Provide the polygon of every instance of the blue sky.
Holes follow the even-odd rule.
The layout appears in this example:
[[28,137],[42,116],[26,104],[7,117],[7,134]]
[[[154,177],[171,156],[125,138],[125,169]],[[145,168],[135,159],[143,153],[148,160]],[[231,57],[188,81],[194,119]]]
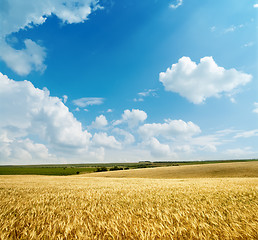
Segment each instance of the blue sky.
[[149,160],[182,160],[254,158],[258,156],[257,143],[258,132],[257,121],[258,117],[257,76],[258,57],[257,38],[257,21],[258,1],[166,0],[121,1],[113,0],[89,0],[35,1],[27,0],[20,2],[9,0],[2,0],[0,14],[0,164],[70,163],[81,162],[115,162]]

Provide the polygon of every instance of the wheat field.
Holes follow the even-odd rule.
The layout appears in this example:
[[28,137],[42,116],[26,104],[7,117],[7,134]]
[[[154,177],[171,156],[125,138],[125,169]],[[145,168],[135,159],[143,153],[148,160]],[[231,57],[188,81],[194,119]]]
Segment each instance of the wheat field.
[[161,167],[155,168],[139,169],[135,169],[123,171],[113,171],[103,172],[97,173],[85,174],[79,175],[83,177],[89,176],[92,177],[100,177],[123,178],[144,178],[167,179],[204,178],[225,178],[232,177],[236,178],[249,177],[258,177],[258,161],[251,161],[247,162],[222,163],[208,164],[187,165],[179,166]]
[[258,185],[258,178],[169,179],[109,178],[83,178],[79,176],[65,177],[33,176],[0,176],[0,239],[130,239],[258,239],[258,203],[257,199]]

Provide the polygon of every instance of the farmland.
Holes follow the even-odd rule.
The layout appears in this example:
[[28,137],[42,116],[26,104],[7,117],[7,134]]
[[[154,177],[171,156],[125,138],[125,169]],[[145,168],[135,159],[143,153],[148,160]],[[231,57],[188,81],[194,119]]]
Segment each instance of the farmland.
[[216,178],[235,177],[233,178],[242,177],[258,177],[258,161],[250,161],[248,162],[231,162],[211,164],[202,164],[186,165],[182,165],[166,167],[153,168],[141,169],[136,169],[125,171],[108,172],[87,174],[81,175],[82,176],[100,177],[123,178],[146,178],[169,179],[174,179],[197,178]]
[[257,216],[258,206],[257,196],[258,178],[222,178],[210,179],[206,178],[184,179],[117,178],[87,177],[81,177],[76,175],[67,177],[47,176],[0,176],[0,239],[258,239],[257,228],[258,220]]
[[83,174],[68,176],[4,175],[0,176],[0,239],[258,239],[258,219],[257,214],[258,210],[258,180],[257,161],[225,163],[190,165],[151,168]]
[[106,172],[113,169],[122,169],[126,170],[131,169],[139,169],[152,168],[174,166],[197,165],[201,165],[221,163],[227,163],[250,162],[258,162],[257,160],[228,160],[220,161],[198,161],[176,162],[157,162],[143,161],[132,163],[109,163],[75,164],[60,164],[38,165],[14,165],[0,166],[0,175],[48,175],[65,176],[78,174],[89,173],[95,172],[99,170],[102,171],[104,168]]

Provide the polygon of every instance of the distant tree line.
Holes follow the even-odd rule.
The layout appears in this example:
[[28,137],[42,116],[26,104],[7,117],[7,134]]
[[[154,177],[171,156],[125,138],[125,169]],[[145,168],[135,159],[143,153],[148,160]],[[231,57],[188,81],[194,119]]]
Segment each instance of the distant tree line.
[[123,170],[127,170],[130,168],[128,167],[123,167],[125,168],[121,167],[115,166],[108,169],[107,167],[97,167],[96,171],[94,172],[99,172],[112,171]]

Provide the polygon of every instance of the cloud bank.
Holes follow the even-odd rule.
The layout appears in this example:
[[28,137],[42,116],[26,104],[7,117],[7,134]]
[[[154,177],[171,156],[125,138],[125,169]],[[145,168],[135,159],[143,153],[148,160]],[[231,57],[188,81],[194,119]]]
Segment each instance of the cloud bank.
[[[28,81],[15,81],[0,73],[0,111],[2,114],[0,120],[0,163],[9,164],[26,164],[66,162],[122,161],[125,159],[138,161],[143,159],[150,160],[168,160],[193,159],[193,155],[199,157],[206,153],[218,153],[217,148],[225,143],[258,136],[258,130],[243,131],[223,130],[210,135],[201,135],[201,130],[198,125],[190,121],[186,122],[180,119],[178,120],[167,119],[160,123],[143,123],[147,119],[147,115],[143,110],[135,109],[125,109],[121,118],[110,124],[104,115],[97,116],[90,126],[83,126],[74,116],[64,104],[67,99],[67,95],[60,98],[51,96],[47,89],[42,90],[34,87],[32,83]],[[89,133],[90,129],[94,133]],[[227,134],[228,139],[224,139]],[[121,126],[119,129],[117,125]]]
[[6,158],[15,158],[15,153],[14,149],[18,149],[24,146],[26,150],[37,149],[39,150],[47,155],[47,147],[41,144],[34,144],[33,141],[27,139],[39,139],[43,144],[43,142],[50,148],[58,152],[68,151],[72,154],[87,149],[90,142],[91,134],[85,130],[83,130],[80,122],[76,120],[74,116],[59,98],[55,97],[51,97],[47,89],[43,90],[35,88],[31,82],[27,81],[15,81],[0,73],[0,111],[2,113],[0,120],[0,145],[4,145]]

